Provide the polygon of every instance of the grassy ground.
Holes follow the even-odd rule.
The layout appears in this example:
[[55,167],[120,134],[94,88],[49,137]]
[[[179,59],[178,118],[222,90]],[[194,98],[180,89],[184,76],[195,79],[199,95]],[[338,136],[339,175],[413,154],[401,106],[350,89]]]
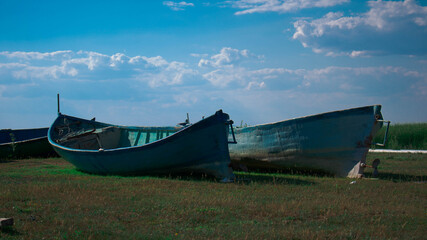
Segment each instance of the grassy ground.
[[[424,239],[427,234],[427,189],[425,183],[427,175],[427,155],[411,154],[377,154],[369,153],[368,164],[378,157],[381,161],[379,179],[351,179],[309,175],[294,175],[279,173],[237,173],[238,182],[229,184],[222,184],[204,177],[142,177],[99,176],[82,173],[60,158],[19,160],[0,163],[0,217],[14,217],[15,226],[0,230],[0,239],[227,239]],[[373,172],[368,170],[367,177]]]
[[[427,150],[427,123],[412,123],[408,124],[394,124],[390,125],[387,142],[385,147],[378,147],[376,148],[397,149],[408,149],[423,150]],[[383,143],[383,141],[386,129],[384,125],[376,135],[373,142],[379,143]]]

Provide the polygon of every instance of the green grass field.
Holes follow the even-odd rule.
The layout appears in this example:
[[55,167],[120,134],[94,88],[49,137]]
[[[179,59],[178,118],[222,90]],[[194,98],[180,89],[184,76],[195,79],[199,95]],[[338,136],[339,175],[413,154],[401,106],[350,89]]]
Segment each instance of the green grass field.
[[368,170],[366,179],[352,179],[310,175],[294,175],[279,173],[237,173],[238,182],[228,184],[219,183],[212,179],[203,177],[151,176],[128,177],[91,175],[80,172],[61,158],[12,160],[0,163],[0,217],[14,217],[14,226],[1,229],[0,239],[425,239],[427,232],[427,188],[425,184],[427,173],[427,154],[375,154],[369,153],[368,164],[378,157],[382,162],[379,168],[380,174],[378,179],[369,179],[372,171]]

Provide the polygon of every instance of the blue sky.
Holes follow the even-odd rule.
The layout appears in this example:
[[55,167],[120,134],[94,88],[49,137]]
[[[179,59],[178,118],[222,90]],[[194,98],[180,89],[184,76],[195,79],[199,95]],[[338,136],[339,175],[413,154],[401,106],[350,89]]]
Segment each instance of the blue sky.
[[377,104],[383,105],[383,116],[394,123],[415,122],[427,122],[427,30],[427,2],[411,0],[401,1],[299,0],[171,1],[15,1],[1,0],[0,5],[0,128],[25,128],[49,126],[56,117],[56,93],[61,94],[61,111],[66,114],[87,118],[97,117],[99,121],[125,125],[173,125],[184,120],[188,112],[192,123],[222,108],[237,123],[258,124],[353,107]]

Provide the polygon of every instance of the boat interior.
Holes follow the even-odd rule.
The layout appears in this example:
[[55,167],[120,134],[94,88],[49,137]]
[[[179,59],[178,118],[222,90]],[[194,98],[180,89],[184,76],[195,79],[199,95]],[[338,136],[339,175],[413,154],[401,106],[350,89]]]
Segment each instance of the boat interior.
[[51,134],[51,138],[57,143],[65,147],[74,149],[91,150],[123,148],[128,147],[140,146],[162,139],[171,135],[183,128],[181,127],[123,127],[108,125],[102,125],[97,122],[69,121],[73,119],[66,119],[63,124],[54,126],[54,130]]

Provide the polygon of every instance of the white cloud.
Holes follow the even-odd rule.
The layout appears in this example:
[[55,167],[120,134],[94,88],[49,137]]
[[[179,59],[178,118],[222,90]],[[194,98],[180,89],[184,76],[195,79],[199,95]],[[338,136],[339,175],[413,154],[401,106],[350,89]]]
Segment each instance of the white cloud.
[[183,92],[178,94],[174,94],[172,97],[173,101],[169,102],[171,103],[166,103],[162,104],[162,107],[168,108],[172,107],[185,106],[190,107],[197,103],[199,100],[197,95],[201,93],[199,93],[194,91],[190,92]]
[[427,73],[418,71],[411,70],[401,67],[384,66],[382,67],[359,67],[361,68],[329,66],[325,68],[299,71],[301,72],[295,74],[300,77],[302,82],[299,88],[309,92],[317,92],[321,93],[326,92],[338,92],[368,96],[373,98],[380,97],[394,97],[399,98],[406,95],[412,95],[423,96],[423,89],[415,86],[427,85]]
[[154,88],[166,85],[177,85],[182,84],[185,76],[191,76],[198,72],[190,68],[184,63],[175,61],[169,62],[159,56],[151,58],[142,57],[146,63],[145,68],[143,69],[138,69],[139,75],[138,73],[136,77],[138,80],[147,81],[150,87]]
[[399,27],[400,24],[405,24],[409,23],[414,24],[420,26],[427,26],[427,7],[423,7],[415,2],[415,0],[406,0],[402,2],[384,1],[372,1],[368,3],[371,8],[369,12],[367,12],[365,16],[365,20],[366,24],[370,25],[378,29],[387,30],[392,30],[395,28]]
[[147,63],[156,67],[160,67],[168,65],[168,62],[160,56],[155,56],[157,57],[143,57],[141,58],[147,62]]
[[0,73],[2,72],[6,72],[10,70],[8,69],[21,68],[22,68],[28,65],[20,63],[0,63]]
[[290,75],[296,76],[296,74],[301,72],[301,70],[292,70],[281,68],[268,68],[253,70],[244,67],[238,66],[232,66],[230,67],[214,68],[214,70],[208,72],[202,75],[204,79],[208,80],[213,86],[224,88],[232,86],[234,88],[243,88],[247,90],[252,90],[267,87],[269,83],[274,79],[279,79],[276,81],[282,81],[286,84],[290,81],[294,81]]
[[110,57],[110,56],[103,54],[101,54],[96,52],[78,51],[76,57],[69,60],[64,61],[63,63],[66,64],[77,64],[86,65],[88,69],[92,71],[96,68],[101,67],[111,66],[111,59],[112,61],[114,55]]
[[425,44],[427,41],[427,7],[420,6],[413,0],[407,0],[405,1],[373,1],[367,2],[370,8],[368,12],[349,17],[344,16],[341,12],[331,12],[319,19],[310,20],[299,20],[294,23],[295,32],[292,38],[300,41],[304,47],[310,47],[315,53],[322,53],[328,56],[337,56],[346,55],[352,57],[375,55],[393,54],[412,55],[423,55],[427,54],[427,48]]
[[[105,80],[119,78],[132,79],[139,82],[145,82],[151,87],[158,87],[168,85],[177,85],[182,84],[186,76],[194,75],[196,71],[191,69],[184,63],[175,61],[169,62],[160,56],[153,57],[139,56],[129,57],[122,53],[117,53],[110,56],[96,52],[84,51],[73,52],[71,51],[60,51],[51,53],[25,52],[1,52],[2,55],[7,57],[7,63],[0,63],[0,78],[2,75],[4,80],[11,79],[33,81],[38,79],[42,81],[88,81]],[[26,63],[19,63],[24,59]],[[18,62],[9,62],[13,59]],[[46,59],[51,60],[46,63]]]
[[251,81],[251,83],[250,81],[245,89],[248,90],[259,88],[260,89],[265,87],[266,86],[264,81],[262,82]]
[[60,66],[39,67],[33,66],[26,66],[26,67],[16,71],[12,72],[12,74],[15,78],[20,79],[31,79],[35,78],[39,79],[50,78],[58,79],[61,76],[75,76],[79,73],[78,72],[75,68],[68,68],[65,64]]
[[247,50],[242,50],[234,49],[229,47],[225,47],[220,50],[220,53],[215,55],[211,56],[210,60],[208,59],[201,59],[199,62],[198,66],[201,67],[205,66],[218,67],[231,67],[243,59],[249,57],[249,51]]
[[231,68],[217,69],[207,73],[203,74],[203,77],[207,80],[213,85],[219,87],[224,87],[228,86],[231,82],[237,82],[241,83],[245,80],[245,76],[247,76],[248,72],[246,69],[242,68],[230,67]]
[[237,1],[231,1],[232,6],[236,8],[244,9],[246,10],[239,11],[234,14],[238,15],[255,13],[272,12],[277,12],[282,13],[294,11],[301,9],[312,8],[329,7],[345,3],[351,0],[239,0]]
[[208,54],[201,54],[195,53],[191,53],[190,56],[198,58],[205,58],[209,56]]
[[275,76],[276,76],[276,74],[290,73],[295,72],[292,70],[281,68],[263,68],[265,69],[261,69],[252,71],[252,74],[257,75]]
[[110,66],[114,68],[117,67],[118,67],[123,64],[129,62],[130,58],[125,55],[122,53],[116,53],[110,57]]
[[369,55],[367,51],[353,51],[350,53],[350,57],[358,57],[362,56]]
[[67,66],[66,64],[49,66],[34,66],[26,64],[16,63],[11,63],[1,64],[0,62],[0,76],[3,76],[6,82],[8,76],[9,78],[22,79],[28,79],[30,80],[35,79],[39,79],[52,78],[57,79],[60,75],[76,76],[78,72],[75,68]]
[[165,1],[164,0],[163,5],[167,6],[173,10],[176,11],[180,11],[185,9],[185,7],[189,7],[189,6],[193,7],[195,5],[192,3],[188,3],[184,1],[179,2],[169,1]]
[[198,65],[202,73],[202,77],[210,82],[214,86],[223,88],[228,86],[233,83],[238,85],[235,86],[242,87],[247,86],[248,82],[252,80],[257,80],[260,74],[254,74],[253,71],[242,65],[248,61],[256,60],[258,62],[261,56],[257,56],[251,53],[247,49],[243,50],[235,49],[229,47],[225,47],[220,50],[220,53],[213,55],[209,58],[204,58],[200,59]]
[[14,58],[26,60],[42,60],[44,59],[53,60],[56,58],[65,58],[69,57],[72,52],[73,51],[67,50],[63,51],[59,51],[42,53],[38,52],[25,52],[19,51],[13,52],[3,51],[5,52],[0,52],[0,56],[5,56],[9,58]]
[[147,71],[147,69],[138,69],[138,73],[135,78],[138,80],[148,82],[149,87],[155,88],[167,85],[178,85],[182,84],[185,76],[189,76],[193,75],[197,72],[189,68],[187,68],[186,64],[178,62],[171,62],[164,67],[160,67],[153,71]]

